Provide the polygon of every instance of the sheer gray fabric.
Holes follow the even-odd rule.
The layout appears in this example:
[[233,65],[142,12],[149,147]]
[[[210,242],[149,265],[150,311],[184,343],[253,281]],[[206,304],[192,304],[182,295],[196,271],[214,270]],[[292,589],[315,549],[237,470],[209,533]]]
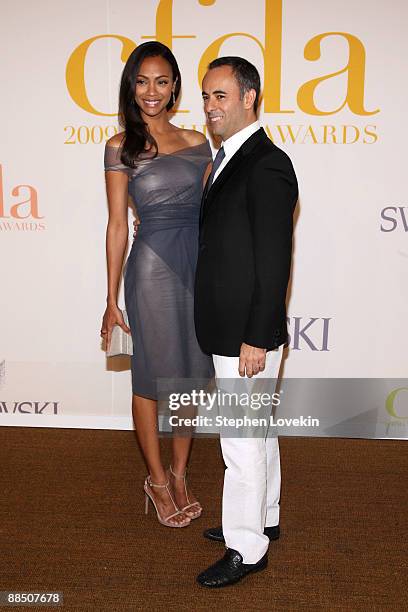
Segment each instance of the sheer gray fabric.
[[136,168],[132,169],[120,163],[120,149],[106,145],[105,151],[105,171],[124,171],[129,177],[129,194],[133,200],[141,222],[124,269],[125,302],[131,330],[134,349],[132,360],[132,393],[157,400],[157,382],[159,378],[190,379],[210,379],[213,375],[212,359],[201,351],[195,335],[193,298],[195,273],[198,251],[198,224],[204,172],[211,159],[211,150],[208,142],[186,148],[170,154],[159,154],[156,158],[146,155],[140,158]]

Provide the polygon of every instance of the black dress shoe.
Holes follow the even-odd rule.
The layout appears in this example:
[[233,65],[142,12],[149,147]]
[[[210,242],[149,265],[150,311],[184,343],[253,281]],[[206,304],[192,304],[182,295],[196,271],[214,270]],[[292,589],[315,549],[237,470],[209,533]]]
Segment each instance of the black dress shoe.
[[[203,532],[204,537],[211,540],[221,542],[225,542],[223,534],[223,531],[221,526],[217,527],[208,529]],[[279,525],[275,525],[277,526],[265,527],[264,531],[264,535],[268,537],[270,541],[279,539],[280,533],[280,529]]]
[[197,576],[197,582],[202,586],[213,588],[218,588],[227,586],[238,582],[244,577],[250,573],[261,571],[267,567],[268,559],[267,552],[256,564],[244,564],[242,555],[238,551],[228,548],[223,558],[218,561],[213,565]]

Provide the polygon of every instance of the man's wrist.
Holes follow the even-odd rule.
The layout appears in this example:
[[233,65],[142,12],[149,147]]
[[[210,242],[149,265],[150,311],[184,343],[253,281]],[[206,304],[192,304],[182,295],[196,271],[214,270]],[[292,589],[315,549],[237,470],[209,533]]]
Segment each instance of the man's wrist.
[[267,349],[265,348],[256,346],[252,344],[246,343],[248,342],[243,342],[241,345],[241,349],[243,344],[251,348],[255,348],[261,350],[265,352],[267,352]]

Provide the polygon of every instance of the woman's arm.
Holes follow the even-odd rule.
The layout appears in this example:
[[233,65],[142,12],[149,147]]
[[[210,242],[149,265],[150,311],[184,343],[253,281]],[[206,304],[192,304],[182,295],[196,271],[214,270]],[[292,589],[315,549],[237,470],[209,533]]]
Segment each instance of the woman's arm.
[[106,250],[108,277],[108,282],[107,305],[117,305],[117,300],[119,283],[128,236],[128,222],[127,215],[128,193],[128,177],[124,172],[106,171],[106,185],[109,213],[109,217],[106,234]]
[[129,334],[131,330],[125,325],[122,314],[117,304],[119,283],[128,236],[128,177],[127,172],[107,169],[106,174],[106,188],[109,213],[109,217],[106,234],[106,250],[108,279],[107,304],[102,323],[101,334],[106,340],[107,349],[110,345],[112,329],[116,323]]

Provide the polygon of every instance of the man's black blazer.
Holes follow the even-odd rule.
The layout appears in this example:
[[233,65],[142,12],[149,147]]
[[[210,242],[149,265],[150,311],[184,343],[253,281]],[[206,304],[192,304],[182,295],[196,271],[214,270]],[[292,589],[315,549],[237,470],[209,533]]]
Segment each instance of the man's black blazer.
[[205,353],[239,357],[242,342],[269,350],[276,348],[287,340],[286,296],[291,264],[293,213],[298,195],[296,175],[289,157],[269,140],[262,127],[248,138],[226,165],[209,189],[205,189],[201,206],[200,241],[195,286],[195,322],[197,338],[202,349]]

